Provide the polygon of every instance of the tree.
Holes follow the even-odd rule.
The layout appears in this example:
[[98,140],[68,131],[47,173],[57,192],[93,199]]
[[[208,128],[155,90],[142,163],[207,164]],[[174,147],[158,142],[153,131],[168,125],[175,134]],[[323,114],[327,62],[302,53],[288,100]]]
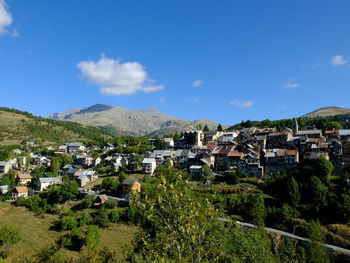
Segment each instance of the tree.
[[79,230],[75,228],[68,233],[60,237],[61,238],[57,241],[60,246],[70,250],[79,251],[84,244],[84,238],[82,234]]
[[104,178],[102,182],[102,188],[112,193],[112,194],[116,194],[118,191],[120,184],[120,180],[116,179],[117,178],[113,178],[107,177],[109,178]]
[[142,226],[145,232],[145,235],[139,235],[134,250],[133,257],[138,255],[144,258],[148,262],[201,262],[205,260],[211,262],[215,262],[220,252],[221,240],[223,230],[221,224],[217,219],[216,213],[208,200],[204,200],[192,194],[189,188],[188,182],[182,179],[181,175],[175,175],[169,178],[160,174],[160,179],[156,186],[156,191],[151,194],[140,195],[136,194],[132,196],[131,207],[136,207],[140,212],[144,219]]
[[223,128],[221,124],[220,123],[217,127],[217,131],[223,131]]
[[307,195],[307,199],[309,202],[309,204],[314,211],[318,212],[320,208],[321,207],[326,205],[327,203],[327,199],[328,189],[317,176],[312,176],[309,185],[308,183],[308,187],[305,191]]
[[299,205],[300,197],[299,187],[297,181],[292,177],[291,177],[287,179],[287,189],[286,187],[287,201],[288,203],[294,206],[298,206]]
[[203,129],[203,131],[209,131],[209,128],[206,123]]
[[96,224],[103,228],[106,228],[110,226],[109,210],[104,207],[101,207],[94,215],[94,220]]
[[239,177],[237,172],[229,172],[229,171],[224,173],[224,180],[229,184],[237,184],[239,181]]
[[319,223],[312,220],[309,224],[309,238],[311,241],[308,251],[308,262],[313,263],[329,263],[330,261],[329,257],[324,246],[320,243],[322,243],[325,241],[324,236],[322,232],[321,227]]
[[77,227],[78,225],[78,223],[75,217],[70,215],[66,215],[62,217],[59,222],[59,227],[60,225],[61,230],[71,230]]
[[112,210],[111,210],[109,214],[109,216],[110,222],[115,223],[117,223],[119,220],[119,214],[118,210],[114,210],[116,209]]
[[60,185],[54,185],[49,188],[48,195],[47,199],[49,204],[63,203],[69,200],[75,200],[79,193],[79,188],[78,184],[74,181],[69,181]]
[[0,228],[0,246],[10,246],[15,244],[20,241],[20,236],[16,228],[12,226],[4,226]]
[[269,246],[268,240],[265,234],[262,230],[254,230],[246,232],[234,228],[226,234],[225,242],[223,260],[219,262],[250,263],[277,263],[277,261],[274,257]]
[[263,226],[266,215],[264,200],[261,194],[249,194],[247,199],[248,202],[246,206],[247,206],[247,213],[251,221],[255,224],[259,226]]
[[96,248],[98,245],[100,241],[100,229],[95,225],[89,225],[87,229],[85,235],[85,245],[91,248]]
[[139,171],[141,168],[142,160],[142,156],[138,154],[137,153],[134,157],[134,159],[130,166],[131,170],[135,172],[135,171]]

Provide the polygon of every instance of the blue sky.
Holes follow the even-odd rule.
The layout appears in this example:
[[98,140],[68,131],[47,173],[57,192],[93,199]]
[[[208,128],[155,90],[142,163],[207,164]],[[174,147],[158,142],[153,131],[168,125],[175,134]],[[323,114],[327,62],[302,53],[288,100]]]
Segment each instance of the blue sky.
[[331,105],[349,107],[350,83],[350,1],[346,0],[270,0],[223,0],[219,1],[199,0],[127,0],[69,0],[52,1],[0,0],[0,105],[29,111],[37,115],[44,116],[71,108],[88,106],[100,103],[135,109],[154,107],[167,114],[190,120],[206,118],[225,124],[230,124],[246,120],[277,119],[298,116],[318,108]]

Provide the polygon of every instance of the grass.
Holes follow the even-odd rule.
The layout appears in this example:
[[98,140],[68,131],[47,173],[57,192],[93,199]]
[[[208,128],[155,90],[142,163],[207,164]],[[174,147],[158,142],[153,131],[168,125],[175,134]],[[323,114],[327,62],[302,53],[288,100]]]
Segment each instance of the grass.
[[14,207],[8,203],[0,203],[0,226],[15,226],[19,233],[20,233],[21,241],[13,246],[10,250],[9,256],[5,262],[11,262],[17,259],[22,258],[28,254],[32,253],[33,251],[41,248],[55,241],[59,237],[59,233],[49,230],[49,229],[56,217],[51,215],[46,215],[43,217],[36,217],[33,213],[22,207]]
[[[36,251],[56,241],[62,234],[62,233],[50,230],[50,228],[55,220],[57,220],[57,216],[45,214],[44,216],[35,216],[35,214],[22,207],[15,207],[7,203],[0,203],[0,226],[14,226],[18,231],[22,240],[11,248],[10,247],[9,255],[4,262],[13,262],[17,260],[22,259],[26,256],[30,255]],[[116,258],[119,260],[123,259],[124,249],[130,245],[133,238],[138,229],[138,227],[121,224],[115,224],[107,229],[101,229],[101,238],[100,247],[108,247],[116,252]],[[63,254],[69,257],[75,258],[79,258],[79,253],[68,251],[65,250]]]

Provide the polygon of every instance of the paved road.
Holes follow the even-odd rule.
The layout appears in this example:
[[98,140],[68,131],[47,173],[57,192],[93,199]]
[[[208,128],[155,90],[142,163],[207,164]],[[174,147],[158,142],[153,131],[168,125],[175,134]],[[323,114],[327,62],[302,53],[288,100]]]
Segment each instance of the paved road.
[[[279,230],[271,228],[265,227],[265,231],[271,233],[277,234],[283,237],[289,238],[291,239],[300,241],[305,243],[309,243],[312,241],[308,239],[303,237],[298,236],[294,234]],[[336,246],[324,243],[320,243],[327,249],[328,252],[339,252],[348,255],[350,255],[350,250]],[[254,225],[249,223],[237,221],[234,221],[238,224],[244,228],[256,228],[258,227]],[[232,222],[232,220],[222,218],[218,218],[219,221],[226,222]]]

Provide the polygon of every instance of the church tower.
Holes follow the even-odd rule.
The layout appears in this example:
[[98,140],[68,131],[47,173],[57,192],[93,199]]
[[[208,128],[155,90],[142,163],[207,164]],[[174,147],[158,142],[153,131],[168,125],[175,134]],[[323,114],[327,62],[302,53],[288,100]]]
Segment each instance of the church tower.
[[296,118],[294,118],[294,121],[292,127],[294,135],[296,135],[299,130],[298,123]]

